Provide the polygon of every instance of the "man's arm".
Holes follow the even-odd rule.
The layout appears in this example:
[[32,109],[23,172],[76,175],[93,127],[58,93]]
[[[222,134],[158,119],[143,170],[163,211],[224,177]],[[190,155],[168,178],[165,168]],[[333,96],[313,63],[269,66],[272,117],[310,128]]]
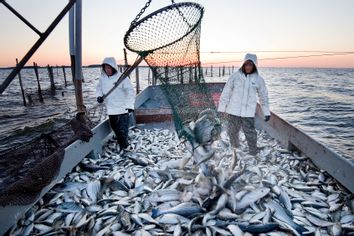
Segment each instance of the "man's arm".
[[228,104],[229,103],[232,92],[234,85],[234,76],[230,76],[230,77],[225,85],[221,94],[218,107],[218,111],[221,112],[225,112]]
[[129,78],[126,78],[123,84],[123,88],[125,91],[127,96],[127,100],[126,109],[133,110],[134,110],[135,100],[135,94],[136,96],[135,90]]
[[268,121],[270,119],[266,116],[270,116],[269,102],[268,91],[264,80],[262,77],[258,77],[260,78],[260,85],[258,90],[257,90],[259,98],[260,103],[262,108],[263,114],[267,117]]

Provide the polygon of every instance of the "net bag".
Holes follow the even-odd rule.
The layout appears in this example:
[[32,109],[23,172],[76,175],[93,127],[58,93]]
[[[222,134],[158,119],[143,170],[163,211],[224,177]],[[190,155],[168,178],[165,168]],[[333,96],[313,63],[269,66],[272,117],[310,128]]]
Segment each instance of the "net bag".
[[189,2],[181,2],[165,7],[150,14],[138,21],[134,21],[124,37],[124,44],[128,49],[141,55],[152,70],[156,83],[160,85],[171,106],[175,126],[177,133],[188,137],[189,132],[185,132],[184,125],[187,121],[197,120],[199,115],[203,111],[207,109],[215,111],[215,105],[203,78],[200,60],[200,43],[201,23],[204,12],[204,8],[200,4]]

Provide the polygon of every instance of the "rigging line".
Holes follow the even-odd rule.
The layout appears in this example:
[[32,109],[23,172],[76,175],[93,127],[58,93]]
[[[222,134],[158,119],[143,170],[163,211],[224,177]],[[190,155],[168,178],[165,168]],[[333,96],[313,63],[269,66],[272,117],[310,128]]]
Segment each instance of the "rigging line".
[[[272,60],[280,60],[291,59],[304,58],[313,57],[330,56],[349,55],[354,54],[354,52],[344,52],[342,53],[325,53],[321,54],[303,55],[297,56],[279,57],[274,57],[262,58],[258,59],[259,61]],[[217,64],[234,63],[239,63],[244,61],[242,60],[234,60],[232,61],[213,62],[209,62],[201,63],[205,65]]]
[[276,50],[272,51],[268,50],[258,50],[254,51],[250,50],[252,51],[203,51],[199,53],[210,54],[240,54],[253,52],[256,53],[354,53],[354,51],[331,51],[313,50],[315,51],[309,50]]
[[[251,50],[249,51],[202,51],[199,53],[204,54],[235,54],[254,53],[354,53],[354,51],[335,51],[317,50],[273,50],[275,51],[267,50],[257,50],[253,51]],[[133,55],[136,53],[131,52],[127,52],[128,55]],[[182,53],[184,52],[179,52]]]

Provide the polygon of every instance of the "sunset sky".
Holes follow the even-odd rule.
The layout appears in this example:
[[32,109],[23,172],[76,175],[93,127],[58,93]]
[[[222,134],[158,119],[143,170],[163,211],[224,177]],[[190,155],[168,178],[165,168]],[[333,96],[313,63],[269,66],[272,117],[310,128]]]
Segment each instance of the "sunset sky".
[[[305,55],[319,55],[322,51],[349,52],[354,52],[354,0],[348,0],[238,0],[193,0],[205,7],[205,15],[202,23],[201,46],[201,58],[203,63],[223,62],[237,66],[245,51],[257,53],[260,59]],[[84,65],[100,63],[104,56],[114,56],[119,60],[123,60],[123,37],[132,20],[146,2],[142,0],[83,0],[83,61]],[[13,66],[16,58],[22,58],[27,51],[39,37],[0,3],[0,67]],[[67,15],[30,61],[30,65],[34,61],[41,65],[51,64],[56,65],[69,64],[68,35],[68,19]],[[64,0],[6,0],[42,32],[69,1]],[[260,60],[259,65],[265,67],[331,67],[354,68],[354,54],[344,55],[272,60]],[[168,0],[153,0],[149,12],[169,4]],[[284,52],[272,53],[259,51],[319,51],[298,53]],[[240,53],[207,53],[212,51],[225,52],[242,52]],[[132,53],[128,56],[131,63],[136,56]]]

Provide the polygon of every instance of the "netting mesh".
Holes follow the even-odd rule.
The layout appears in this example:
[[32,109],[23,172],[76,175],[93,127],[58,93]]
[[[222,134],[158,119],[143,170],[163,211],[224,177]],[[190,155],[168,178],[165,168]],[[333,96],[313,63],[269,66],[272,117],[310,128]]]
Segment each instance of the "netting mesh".
[[[0,154],[0,206],[29,204],[37,198],[43,188],[49,184],[57,174],[60,168],[64,155],[64,148],[80,137],[81,132],[85,132],[85,126],[78,122],[74,128],[72,123],[74,119],[54,131],[42,135],[29,143],[23,145],[6,151]],[[103,112],[99,107],[88,111],[87,115],[89,119],[86,123],[88,128],[92,128],[104,119]],[[80,130],[80,132],[72,132],[75,128]]]
[[201,22],[204,11],[203,7],[195,3],[185,2],[172,5],[161,9],[149,15],[132,25],[126,34],[124,42],[128,49],[139,54],[149,53],[144,58],[152,70],[156,80],[156,84],[160,84],[172,108],[174,121],[177,131],[181,131],[185,122],[191,120],[195,120],[202,111],[208,108],[215,109],[215,105],[210,95],[206,84],[203,78],[200,61],[200,44]]

